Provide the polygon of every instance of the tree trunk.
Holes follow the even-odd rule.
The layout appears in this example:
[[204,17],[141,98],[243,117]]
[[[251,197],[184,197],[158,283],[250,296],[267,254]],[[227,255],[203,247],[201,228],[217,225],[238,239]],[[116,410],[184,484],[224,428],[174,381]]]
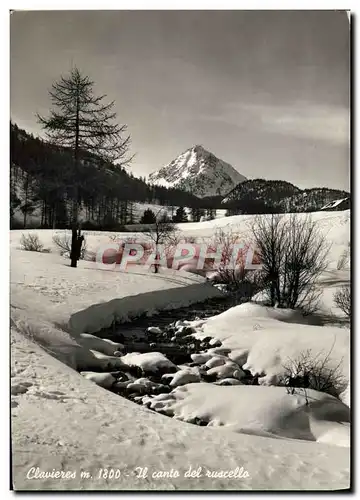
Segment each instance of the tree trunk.
[[[73,210],[73,214],[72,219],[73,219],[72,226],[72,233],[71,250],[70,255],[71,263],[71,267],[77,268],[77,262],[80,256],[77,248],[78,236],[77,231],[78,233],[78,227],[77,200],[74,200]],[[79,230],[79,237],[80,235],[80,228]]]
[[78,259],[80,255],[80,252],[78,252],[77,238],[78,220],[78,184],[78,167],[79,141],[80,127],[79,92],[78,88],[76,107],[75,139],[74,156],[74,192],[72,222],[72,240],[70,256],[71,262],[71,267],[76,268]]
[[160,259],[160,254],[158,248],[159,243],[158,241],[159,237],[157,234],[157,240],[155,244],[155,251],[156,255],[155,256],[154,273],[157,274],[159,271],[160,264],[158,263]]

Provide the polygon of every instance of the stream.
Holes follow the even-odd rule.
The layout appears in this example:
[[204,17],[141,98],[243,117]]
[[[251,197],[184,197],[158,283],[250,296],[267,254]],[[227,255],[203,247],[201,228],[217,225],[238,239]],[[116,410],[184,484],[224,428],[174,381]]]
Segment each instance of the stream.
[[[258,384],[258,377],[252,376],[250,372],[242,369],[239,365],[235,365],[231,370],[240,369],[241,376],[233,374],[221,376],[212,370],[207,373],[211,366],[207,366],[204,362],[193,361],[191,355],[205,353],[210,349],[214,349],[221,354],[222,346],[220,341],[211,337],[197,339],[192,334],[196,331],[186,322],[196,320],[203,320],[222,313],[235,305],[233,297],[225,296],[222,298],[213,298],[201,303],[173,310],[162,311],[156,315],[149,317],[145,314],[130,322],[115,324],[96,333],[99,338],[105,338],[123,344],[122,355],[134,353],[160,353],[166,357],[172,366],[165,366],[156,370],[144,370],[138,366],[127,366],[118,370],[110,372],[116,381],[112,385],[109,390],[138,404],[147,406],[150,410],[163,413],[160,408],[151,408],[149,401],[152,397],[162,397],[171,392],[175,387],[171,380],[178,371],[194,370],[197,374],[191,382],[204,382],[224,385],[245,384]],[[207,422],[195,418],[194,425],[207,425]],[[216,352],[212,352],[210,358],[216,357]],[[177,385],[185,384],[189,381],[184,380]]]
[[[124,353],[137,352],[141,353],[150,352],[160,352],[170,359],[174,364],[182,364],[191,362],[191,354],[213,347],[219,347],[221,343],[210,344],[212,339],[210,337],[201,341],[194,338],[177,338],[175,340],[173,335],[176,322],[185,320],[189,321],[206,319],[226,311],[234,305],[233,298],[227,296],[223,298],[213,298],[201,303],[196,303],[189,306],[177,309],[162,311],[155,315],[150,317],[145,314],[129,322],[116,324],[109,328],[104,329],[96,333],[99,338],[107,338],[125,345]],[[147,330],[152,327],[161,329],[162,333],[153,333]],[[189,330],[189,334],[193,333]]]

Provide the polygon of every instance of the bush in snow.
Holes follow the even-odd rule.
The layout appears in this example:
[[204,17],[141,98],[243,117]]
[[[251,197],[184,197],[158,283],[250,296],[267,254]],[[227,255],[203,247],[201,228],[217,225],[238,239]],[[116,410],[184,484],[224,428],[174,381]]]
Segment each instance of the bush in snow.
[[343,251],[337,263],[337,270],[342,270],[348,267],[349,263],[349,256],[350,258],[349,250],[347,249]]
[[30,233],[26,235],[22,234],[22,236],[20,242],[21,247],[23,250],[37,252],[42,252],[44,247],[42,243],[40,242],[39,237],[36,233],[32,234]]
[[334,301],[337,306],[350,318],[351,314],[351,291],[349,286],[344,286],[335,292],[334,297]]
[[236,262],[232,262],[234,249],[238,243],[243,243],[239,234],[231,229],[225,230],[221,229],[217,229],[210,244],[215,253],[217,248],[222,248],[222,255],[220,264],[215,271],[212,281],[218,283],[225,285],[225,290],[231,294],[234,298],[236,303],[247,301],[251,300],[252,296],[260,290],[262,286],[261,279],[261,273],[257,271],[246,269],[246,264],[247,254],[250,249],[248,245],[239,250],[236,258]]
[[[53,242],[60,250],[60,255],[68,257],[70,256],[71,248],[71,243],[72,237],[70,234],[64,233],[58,233],[53,236]],[[84,238],[81,249],[80,254],[80,259],[84,260],[87,252],[86,239]]]
[[257,217],[251,228],[254,244],[257,249],[262,265],[262,270],[264,281],[264,290],[271,306],[275,306],[294,309],[299,308],[308,314],[316,310],[318,301],[321,293],[317,288],[317,282],[319,277],[326,269],[328,265],[326,258],[330,249],[329,245],[325,237],[320,233],[317,223],[308,216],[292,214],[288,217],[273,215]]
[[288,360],[284,367],[284,373],[280,380],[280,384],[287,387],[288,393],[292,394],[296,393],[296,388],[312,389],[329,394],[339,399],[339,395],[347,388],[347,382],[342,372],[341,367],[343,360],[337,363],[333,363],[330,357],[333,347],[329,351],[325,356],[322,352],[314,355],[310,349],[301,352],[297,358]]

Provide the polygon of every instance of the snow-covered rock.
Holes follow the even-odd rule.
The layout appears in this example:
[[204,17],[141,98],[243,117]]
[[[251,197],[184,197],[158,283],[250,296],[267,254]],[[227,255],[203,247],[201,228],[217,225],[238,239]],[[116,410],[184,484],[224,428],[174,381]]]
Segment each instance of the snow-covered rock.
[[230,360],[227,357],[223,356],[215,355],[217,356],[214,356],[205,363],[205,366],[210,369],[215,367],[220,366],[224,364]]
[[95,366],[97,365],[100,367],[105,368],[109,370],[113,370],[115,369],[124,367],[124,364],[122,360],[122,357],[116,356],[110,356],[94,350],[90,348],[89,352],[93,355],[96,360]]
[[86,371],[82,371],[81,375],[88,380],[90,380],[100,386],[104,388],[108,389],[113,385],[116,380],[110,373],[101,373]]
[[174,378],[175,374],[176,373],[164,373],[161,378],[161,380],[167,383],[168,382]]
[[191,334],[196,330],[192,328],[187,326],[180,326],[178,327],[177,327],[174,335],[176,336],[174,337],[182,336],[186,336]]
[[236,349],[232,351],[230,351],[228,358],[237,364],[241,367],[243,366],[247,359],[248,355],[248,350],[244,349]]
[[245,373],[239,367],[239,366],[232,362],[227,362],[219,366],[215,366],[207,371],[207,375],[211,376],[215,374],[218,379],[231,378],[235,378],[240,380],[245,377]]
[[215,347],[217,347],[221,346],[221,341],[218,339],[214,337],[215,338],[212,338],[209,342],[209,344]]
[[207,352],[213,355],[226,356],[227,356],[231,353],[231,349],[227,347],[221,346],[217,347],[209,348]]
[[187,368],[189,369],[178,370],[180,371],[176,372],[170,383],[170,386],[175,387],[183,385],[190,383],[200,382],[200,378],[201,380],[200,374],[198,370],[197,371],[193,369]]
[[154,396],[152,396],[152,400],[155,401],[159,401],[168,400],[169,398],[169,394],[167,393],[162,393]]
[[158,386],[159,385],[155,383],[146,378],[140,378],[132,382],[130,382],[127,386],[127,390],[142,393],[148,393]]
[[157,352],[148,352],[146,353],[130,353],[123,356],[121,358],[122,363],[130,367],[132,366],[136,366],[140,368],[145,372],[156,372],[160,370],[172,369],[175,370],[177,366],[169,360],[166,356],[161,353]]
[[241,385],[242,383],[239,379],[233,378],[225,378],[220,380],[214,383],[217,385],[221,385],[219,386],[226,385]]
[[191,354],[191,358],[193,362],[199,364],[203,364],[213,358],[213,355],[207,352],[205,353],[195,353]]
[[119,343],[106,339],[100,338],[94,335],[85,333],[81,333],[78,338],[78,342],[83,346],[90,349],[112,356],[117,351],[122,351],[124,348],[123,344]]
[[161,334],[162,332],[162,330],[158,327],[152,327],[154,326],[147,328],[147,331],[150,333],[157,334]]

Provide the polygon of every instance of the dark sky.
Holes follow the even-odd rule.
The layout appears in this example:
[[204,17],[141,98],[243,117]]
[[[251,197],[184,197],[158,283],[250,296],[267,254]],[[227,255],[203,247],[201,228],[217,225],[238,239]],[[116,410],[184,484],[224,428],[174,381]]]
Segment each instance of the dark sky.
[[107,93],[108,100],[115,100],[119,123],[127,123],[132,137],[132,153],[137,153],[132,168],[135,175],[146,175],[169,162],[186,149],[196,144],[201,144],[249,178],[283,179],[302,187],[324,186],[342,189],[349,189],[349,25],[345,12],[322,11],[51,11],[15,12],[11,17],[11,117],[20,126],[35,134],[40,131],[35,118],[36,111],[47,114],[49,107],[48,90],[55,79],[76,65],[96,82],[96,93]]

